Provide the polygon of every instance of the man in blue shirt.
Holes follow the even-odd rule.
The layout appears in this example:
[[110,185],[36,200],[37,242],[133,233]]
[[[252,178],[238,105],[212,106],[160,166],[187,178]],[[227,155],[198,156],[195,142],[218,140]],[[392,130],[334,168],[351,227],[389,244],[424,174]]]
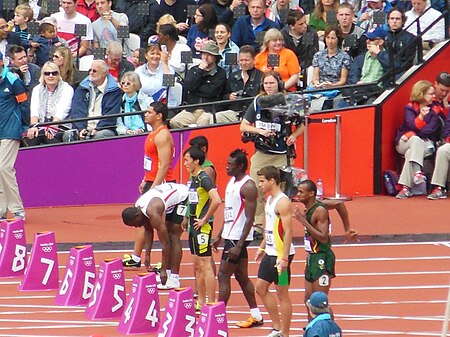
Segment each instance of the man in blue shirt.
[[256,37],[259,32],[264,32],[272,28],[279,28],[277,23],[265,17],[266,3],[264,0],[251,0],[248,4],[249,15],[243,16],[238,19],[233,26],[231,40],[237,44],[240,47],[244,45],[250,45],[254,47],[257,53],[259,51],[262,40],[256,42]]
[[310,321],[305,330],[304,337],[342,337],[342,331],[340,327],[336,324],[332,318],[327,296],[324,292],[318,291],[312,294],[310,298],[307,302],[309,309],[314,318]]
[[15,173],[14,166],[18,153],[20,142],[23,132],[28,129],[30,121],[29,101],[26,93],[26,89],[23,83],[16,74],[10,72],[3,62],[3,55],[0,51],[0,218],[5,218],[8,210],[11,212],[14,218],[25,218],[25,213],[23,203],[20,195]]

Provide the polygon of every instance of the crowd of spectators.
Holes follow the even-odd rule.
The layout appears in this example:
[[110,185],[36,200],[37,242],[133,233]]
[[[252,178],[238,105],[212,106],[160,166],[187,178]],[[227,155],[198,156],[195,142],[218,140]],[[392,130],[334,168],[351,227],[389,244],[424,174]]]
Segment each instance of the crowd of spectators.
[[[312,96],[325,98],[317,110],[357,103],[366,103],[375,97],[381,87],[388,83],[386,75],[393,72],[397,78],[413,65],[419,45],[417,35],[424,31],[423,46],[426,51],[445,38],[444,17],[424,0],[414,0],[406,12],[395,1],[383,0],[352,1],[320,0],[313,7],[311,1],[278,0],[268,3],[264,0],[202,0],[198,2],[191,0],[146,0],[138,7],[138,2],[122,0],[116,2],[105,0],[61,0],[59,11],[53,13],[25,4],[18,5],[13,13],[6,11],[0,14],[0,51],[6,55],[4,63],[23,80],[34,112],[39,110],[25,136],[27,145],[73,139],[85,139],[139,132],[142,127],[133,128],[140,118],[129,118],[92,120],[65,125],[71,137],[61,135],[62,129],[57,127],[57,137],[49,138],[49,129],[40,129],[39,124],[62,119],[71,119],[145,110],[145,105],[155,101],[165,102],[170,108],[179,108],[169,122],[172,128],[236,121],[244,114],[249,102],[232,102],[238,98],[253,97],[260,92],[263,72],[276,71],[281,77],[282,89],[291,92],[303,89],[321,90]],[[338,89],[344,84],[373,83],[364,98],[350,100],[351,93]],[[181,105],[225,101],[230,101],[213,107],[206,105],[186,110]],[[67,108],[67,95],[59,96],[59,90],[70,87],[73,91],[71,104]],[[125,105],[108,98],[110,90],[118,93]],[[141,44],[136,46],[131,37],[129,33],[138,35]],[[32,96],[45,97],[47,104]],[[53,68],[59,69],[44,71],[40,67]]]

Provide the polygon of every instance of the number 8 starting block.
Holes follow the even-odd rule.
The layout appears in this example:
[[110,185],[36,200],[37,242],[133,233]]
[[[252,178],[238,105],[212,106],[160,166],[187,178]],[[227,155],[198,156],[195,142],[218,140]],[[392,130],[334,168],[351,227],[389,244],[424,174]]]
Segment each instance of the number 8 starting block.
[[0,277],[15,277],[24,275],[27,262],[26,258],[27,252],[26,240],[24,228],[24,223],[22,219],[1,221],[0,236]]

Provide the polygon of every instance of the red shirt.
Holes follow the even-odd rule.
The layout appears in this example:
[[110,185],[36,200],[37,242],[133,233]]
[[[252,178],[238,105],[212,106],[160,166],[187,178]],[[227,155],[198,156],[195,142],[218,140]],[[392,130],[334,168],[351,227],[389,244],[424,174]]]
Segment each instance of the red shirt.
[[[144,162],[145,176],[144,180],[153,182],[155,180],[160,164],[158,154],[158,150],[154,142],[155,139],[159,132],[163,130],[168,130],[167,126],[163,126],[156,130],[149,133],[146,139],[144,146],[144,154],[145,152]],[[175,181],[175,180],[171,166],[168,171],[165,178],[165,181]],[[175,150],[173,146],[171,153],[171,156],[173,159]]]
[[86,0],[77,0],[76,6],[76,10],[77,12],[86,16],[93,22],[99,18],[100,16],[96,10],[96,6],[95,1],[91,4],[89,5],[84,1]]

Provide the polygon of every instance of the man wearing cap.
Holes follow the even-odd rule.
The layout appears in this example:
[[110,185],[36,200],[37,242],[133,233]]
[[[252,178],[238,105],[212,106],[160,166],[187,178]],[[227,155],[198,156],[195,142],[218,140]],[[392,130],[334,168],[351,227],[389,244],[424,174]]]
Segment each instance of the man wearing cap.
[[[305,209],[295,208],[293,215],[305,228],[305,233],[304,246],[307,253],[305,272],[305,305],[310,298],[313,292],[320,291],[328,293],[331,285],[331,279],[335,277],[335,256],[331,248],[330,229],[331,224],[327,207],[321,202],[316,199],[317,187],[313,181],[308,179],[301,182],[298,187],[298,200],[305,205]],[[307,304],[308,318],[309,321],[313,318]]]
[[330,314],[331,310],[329,306],[328,298],[326,294],[322,291],[318,291],[313,293],[308,301],[306,302],[307,306],[314,317],[312,321],[310,321],[305,330],[304,337],[330,337],[328,336],[338,337],[342,336],[342,331],[340,327],[335,323]]
[[25,213],[23,203],[20,195],[14,167],[23,133],[27,130],[30,122],[30,108],[25,86],[22,81],[3,64],[3,54],[0,52],[0,136],[0,218],[4,219],[8,210],[13,214],[14,218],[25,218]]
[[[382,27],[377,27],[364,34],[367,38],[366,42],[367,52],[355,58],[350,67],[349,76],[349,84],[362,84],[374,82],[378,82],[384,73],[384,70],[377,57],[377,53],[384,50],[384,39],[386,36],[386,32]],[[366,86],[360,89],[356,89],[359,95],[356,94],[355,89],[351,89],[353,93],[349,96],[355,99],[358,104],[367,104],[369,99],[373,99],[380,91],[380,87],[376,85],[374,86]]]
[[449,108],[450,104],[449,100],[450,90],[450,74],[446,72],[442,72],[438,76],[434,84],[435,92],[435,98],[431,108],[435,113],[439,113],[442,115],[446,115],[444,131],[444,139],[445,143],[439,147],[436,154],[435,165],[432,177],[431,183],[434,187],[428,197],[428,199],[433,200],[443,199],[447,198],[447,191],[446,187],[448,179],[448,175],[450,164],[450,115]]
[[[226,71],[217,65],[221,57],[218,46],[213,41],[205,44],[201,50],[201,60],[200,64],[189,69],[186,75],[184,82],[185,95],[188,104],[195,104],[219,101],[225,92],[227,78],[226,77]],[[180,128],[188,126],[192,124],[205,125],[209,125],[209,115],[205,113],[205,109],[197,109],[191,112],[184,110],[180,112],[169,121],[172,128]]]

